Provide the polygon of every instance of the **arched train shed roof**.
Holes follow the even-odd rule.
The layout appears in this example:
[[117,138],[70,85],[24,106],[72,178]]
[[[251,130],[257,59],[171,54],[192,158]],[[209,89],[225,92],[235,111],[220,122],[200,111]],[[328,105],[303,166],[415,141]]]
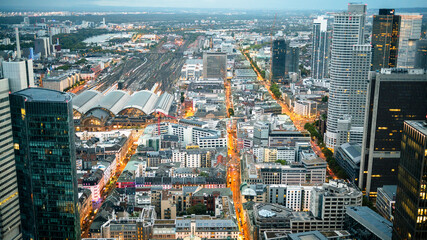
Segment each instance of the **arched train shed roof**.
[[93,90],[87,90],[78,95],[74,97],[73,98],[73,109],[77,111],[82,114],[84,114],[88,111],[95,105],[103,98],[103,96],[100,92]]
[[142,111],[147,115],[151,113],[152,112],[154,107],[158,100],[158,96],[152,92],[147,90],[143,90],[143,91],[136,92],[131,96],[129,100],[124,106],[122,110],[130,108],[133,108],[138,109]]

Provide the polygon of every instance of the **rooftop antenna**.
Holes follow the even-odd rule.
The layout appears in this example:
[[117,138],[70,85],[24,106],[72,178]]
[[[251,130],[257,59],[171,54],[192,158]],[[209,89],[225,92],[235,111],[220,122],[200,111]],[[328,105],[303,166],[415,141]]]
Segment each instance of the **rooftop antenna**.
[[18,28],[15,28],[16,35],[16,39],[17,55],[17,59],[20,59],[21,57],[20,43],[19,38],[19,32]]

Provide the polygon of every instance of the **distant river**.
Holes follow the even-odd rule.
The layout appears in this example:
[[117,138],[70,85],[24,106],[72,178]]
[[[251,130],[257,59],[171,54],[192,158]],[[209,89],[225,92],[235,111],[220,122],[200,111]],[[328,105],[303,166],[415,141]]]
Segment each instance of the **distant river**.
[[104,34],[88,38],[83,41],[83,42],[88,43],[102,43],[108,41],[109,39],[116,38],[129,38],[133,35],[132,34],[124,33],[113,33],[109,34]]

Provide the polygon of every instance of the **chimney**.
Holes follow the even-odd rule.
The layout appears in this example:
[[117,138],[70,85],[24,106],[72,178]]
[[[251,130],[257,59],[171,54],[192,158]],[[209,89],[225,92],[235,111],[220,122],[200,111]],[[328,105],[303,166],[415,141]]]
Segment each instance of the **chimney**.
[[16,35],[16,39],[17,55],[17,59],[20,59],[21,57],[20,43],[19,38],[19,32],[18,28],[15,28]]

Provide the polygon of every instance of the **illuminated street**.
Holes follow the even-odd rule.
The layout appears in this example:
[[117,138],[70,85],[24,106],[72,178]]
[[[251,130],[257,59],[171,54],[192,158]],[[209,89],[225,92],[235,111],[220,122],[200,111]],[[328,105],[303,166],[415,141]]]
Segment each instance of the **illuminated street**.
[[[252,236],[249,231],[249,227],[244,213],[241,196],[240,187],[241,183],[240,164],[240,157],[236,150],[235,142],[236,136],[236,131],[235,124],[233,124],[233,120],[230,119],[230,123],[227,127],[228,146],[228,150],[229,160],[227,166],[227,185],[231,190],[233,194],[233,199],[236,210],[236,217],[243,239],[252,239]],[[231,87],[229,82],[225,79],[226,99],[226,103],[227,109],[232,108],[233,110],[233,106],[231,98]]]

